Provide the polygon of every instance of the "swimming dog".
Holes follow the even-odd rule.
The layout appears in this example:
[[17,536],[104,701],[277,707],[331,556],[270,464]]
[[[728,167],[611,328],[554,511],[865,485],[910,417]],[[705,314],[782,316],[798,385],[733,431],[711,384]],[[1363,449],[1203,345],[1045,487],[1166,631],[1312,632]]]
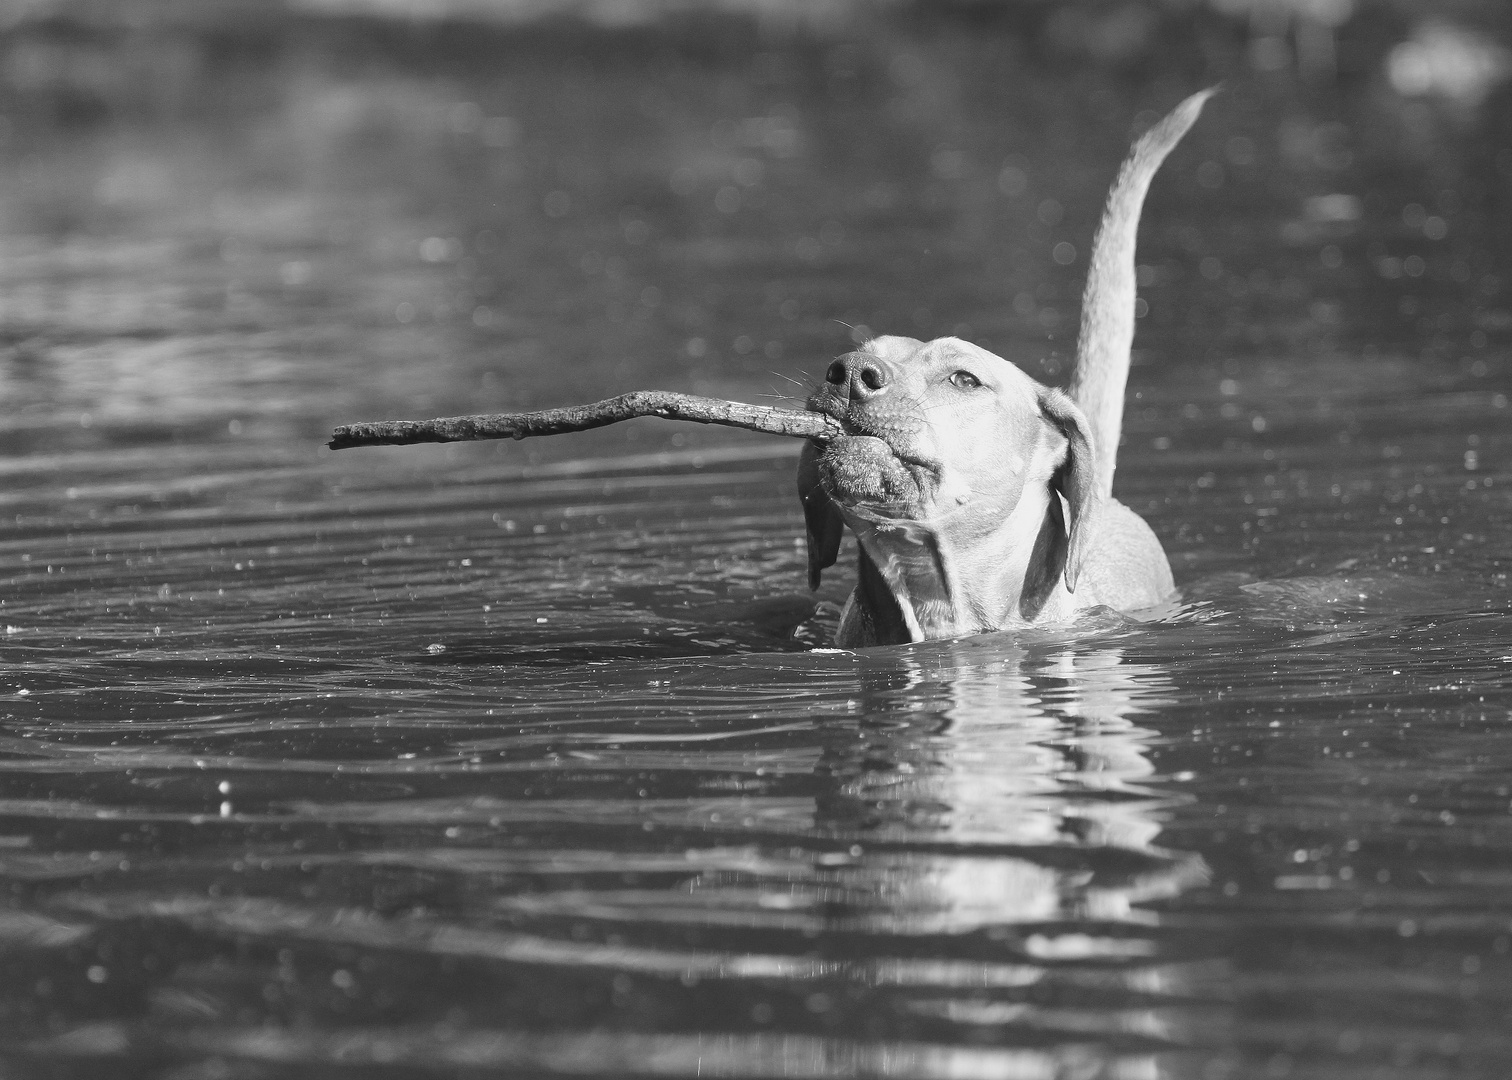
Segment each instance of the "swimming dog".
[[1151,527],[1111,495],[1135,321],[1135,243],[1143,201],[1155,171],[1196,120],[1212,89],[1188,98],[1135,143],[1115,180],[1091,251],[1076,357],[1067,392],[1043,385],[1000,356],[958,338],[877,337],[832,363],[807,407],[840,421],[847,435],[827,442],[807,442],[800,458],[799,485],[806,525],[810,586],[817,589],[822,570],[834,564],[846,526],[859,540],[858,581],[842,613],[835,644],[843,648],[911,642],[1063,621],[1094,605],[1130,612],[1167,601],[1175,592],[1169,563]]

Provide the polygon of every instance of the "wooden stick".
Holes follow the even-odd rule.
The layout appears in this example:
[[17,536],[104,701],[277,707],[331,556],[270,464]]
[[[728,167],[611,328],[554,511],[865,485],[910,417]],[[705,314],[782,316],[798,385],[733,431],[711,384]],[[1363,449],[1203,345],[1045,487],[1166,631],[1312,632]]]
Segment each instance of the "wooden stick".
[[776,435],[823,440],[836,438],[844,432],[838,421],[819,413],[761,406],[664,391],[636,391],[595,403],[526,413],[460,416],[419,421],[378,421],[336,427],[328,445],[333,449],[379,445],[401,445],[526,437],[582,431],[638,417],[647,416],[743,428]]

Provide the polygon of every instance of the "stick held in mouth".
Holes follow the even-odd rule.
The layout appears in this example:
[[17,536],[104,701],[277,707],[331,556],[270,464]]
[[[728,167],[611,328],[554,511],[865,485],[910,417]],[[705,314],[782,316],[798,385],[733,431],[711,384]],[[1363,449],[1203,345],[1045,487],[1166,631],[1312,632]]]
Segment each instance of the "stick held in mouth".
[[594,403],[525,413],[459,416],[419,421],[396,420],[359,423],[337,427],[328,445],[333,449],[380,445],[402,445],[529,437],[581,431],[643,416],[735,427],[782,436],[825,440],[843,434],[840,424],[823,414],[748,404],[666,391],[636,391]]

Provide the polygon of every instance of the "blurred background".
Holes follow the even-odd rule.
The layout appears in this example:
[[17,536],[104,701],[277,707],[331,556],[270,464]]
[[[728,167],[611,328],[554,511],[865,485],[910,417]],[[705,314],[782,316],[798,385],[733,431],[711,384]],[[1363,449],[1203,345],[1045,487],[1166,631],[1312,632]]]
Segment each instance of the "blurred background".
[[[1187,92],[1221,80],[1223,92],[1153,188],[1140,250],[1141,328],[1136,379],[1221,382],[1265,354],[1327,358],[1342,371],[1425,364],[1471,382],[1504,376],[1495,346],[1512,326],[1503,267],[1512,237],[1511,7],[1492,0],[9,0],[0,4],[0,443],[9,454],[172,441],[315,445],[334,421],[545,406],[648,385],[759,400],[804,393],[803,381],[866,332],[967,336],[1054,382],[1073,344],[1084,255],[1107,184],[1130,138]],[[633,425],[583,446],[673,438],[664,426]]]

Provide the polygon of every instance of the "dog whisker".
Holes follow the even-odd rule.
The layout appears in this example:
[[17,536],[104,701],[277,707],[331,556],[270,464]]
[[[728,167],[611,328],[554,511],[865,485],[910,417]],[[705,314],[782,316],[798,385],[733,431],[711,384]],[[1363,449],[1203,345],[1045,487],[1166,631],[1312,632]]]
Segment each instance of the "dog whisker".
[[810,387],[812,383],[812,379],[801,380],[784,373],[772,370],[768,373],[801,388],[806,388]]

